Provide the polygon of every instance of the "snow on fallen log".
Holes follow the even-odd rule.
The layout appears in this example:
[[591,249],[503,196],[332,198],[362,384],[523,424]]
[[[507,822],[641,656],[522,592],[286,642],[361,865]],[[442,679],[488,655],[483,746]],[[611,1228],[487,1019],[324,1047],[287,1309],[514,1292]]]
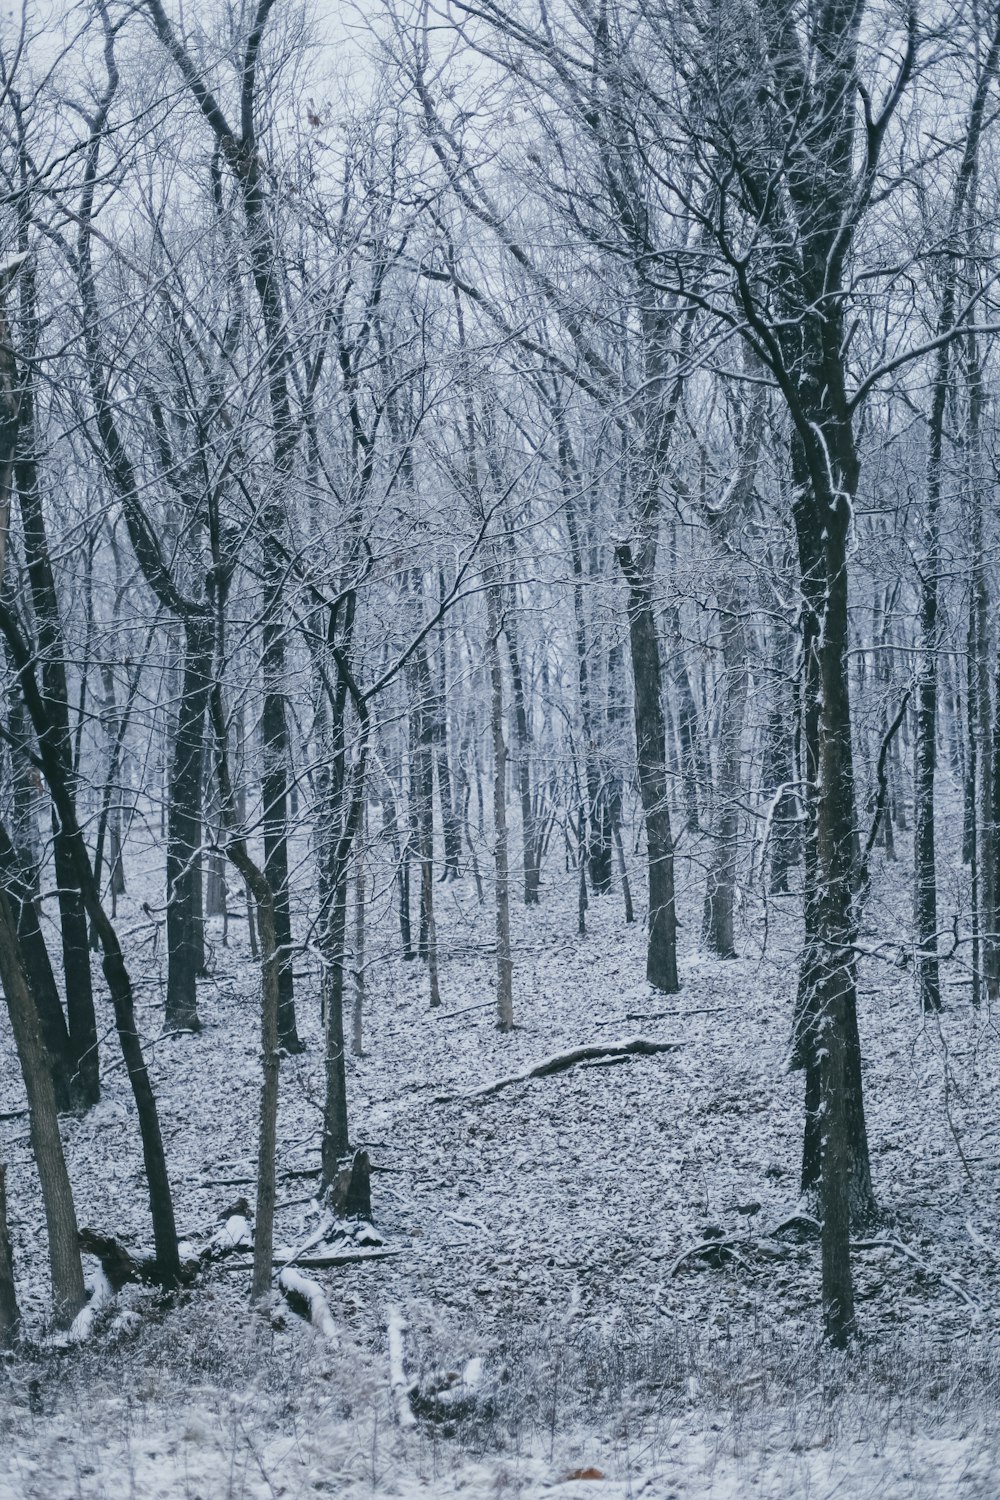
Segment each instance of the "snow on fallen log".
[[535,1079],[551,1076],[570,1069],[578,1064],[599,1059],[651,1055],[679,1050],[681,1043],[655,1041],[642,1038],[632,1040],[584,1045],[565,1053],[557,1054],[521,1072],[503,1077],[488,1084],[472,1090],[434,1096],[434,1103],[464,1102],[489,1097],[508,1087]]
[[201,1255],[205,1259],[212,1259],[229,1254],[238,1249],[248,1248],[252,1245],[253,1235],[252,1227],[246,1215],[238,1213],[229,1215],[225,1222],[212,1234],[202,1249]]
[[390,1385],[398,1425],[405,1429],[416,1426],[416,1418],[410,1405],[409,1392],[405,1371],[404,1343],[407,1326],[401,1310],[392,1306],[388,1312],[387,1324]]
[[[278,1283],[294,1311],[307,1316],[310,1322],[327,1341],[334,1345],[339,1345],[339,1337],[324,1291],[317,1282],[302,1275],[292,1267],[287,1266],[279,1272]],[[304,1306],[306,1313],[301,1312]]]
[[112,1305],[115,1299],[115,1292],[102,1267],[98,1267],[92,1279],[92,1293],[89,1301],[75,1317],[68,1331],[68,1341],[79,1345],[89,1340],[93,1334],[96,1323],[100,1315]]

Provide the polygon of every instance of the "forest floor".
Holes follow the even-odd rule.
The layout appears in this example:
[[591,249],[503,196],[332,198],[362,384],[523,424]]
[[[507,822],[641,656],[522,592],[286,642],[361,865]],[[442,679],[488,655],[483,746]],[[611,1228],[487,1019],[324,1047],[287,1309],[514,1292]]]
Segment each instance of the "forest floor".
[[[945,1013],[921,1018],[899,936],[909,931],[903,864],[878,871],[859,986],[872,1169],[882,1217],[854,1254],[862,1341],[842,1357],[819,1346],[818,1245],[777,1229],[796,1209],[802,1119],[802,1076],[784,1071],[799,933],[795,898],[743,904],[739,959],[721,963],[700,953],[698,863],[681,856],[682,993],[658,997],[643,983],[644,925],[625,926],[617,892],[590,902],[585,939],[577,937],[574,880],[547,889],[539,909],[515,908],[515,1032],[504,1037],[494,1027],[492,917],[468,881],[437,887],[443,1008],[429,1011],[425,966],[395,956],[391,912],[372,917],[362,1058],[349,1060],[352,1136],[372,1157],[373,1220],[393,1257],[318,1272],[341,1339],[336,1348],[296,1316],[250,1312],[247,1273],[222,1263],[166,1310],[150,1291],[126,1291],[88,1345],[61,1347],[43,1339],[47,1294],[44,1224],[24,1117],[0,1121],[22,1313],[36,1344],[0,1366],[0,1500],[263,1500],[307,1495],[628,1498],[995,1496],[1000,1490],[1000,1234],[999,1230],[1000,1038],[991,1013],[971,1009],[966,947],[944,966]],[[138,984],[181,1233],[203,1237],[235,1197],[253,1198],[259,1068],[257,982],[240,921],[203,987],[201,1035],[162,1037],[162,974],[149,919],[133,897],[119,919]],[[149,1219],[134,1111],[112,1034],[104,1046],[103,1103],[63,1130],[80,1223],[144,1247]],[[302,1173],[317,1166],[323,1069],[315,970],[304,950],[298,996],[305,1053],[283,1063],[278,1169]],[[394,1422],[385,1329],[393,1306],[406,1318],[408,1372],[428,1392],[435,1374],[482,1362],[479,1382],[405,1431]],[[676,1049],[518,1082],[479,1100],[450,1098],[577,1046],[640,1038],[676,1044]],[[280,1182],[277,1241],[301,1246],[321,1218],[306,1175]],[[4,1113],[23,1103],[7,1029],[0,1031]],[[679,1258],[710,1230],[724,1233],[727,1253]],[[943,879],[942,910],[962,910],[962,872]]]

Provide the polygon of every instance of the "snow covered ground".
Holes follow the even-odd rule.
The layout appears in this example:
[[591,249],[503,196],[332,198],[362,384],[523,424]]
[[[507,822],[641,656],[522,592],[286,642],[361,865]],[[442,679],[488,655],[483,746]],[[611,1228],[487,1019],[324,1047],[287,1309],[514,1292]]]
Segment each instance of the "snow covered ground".
[[[681,859],[683,993],[652,994],[643,981],[642,923],[626,928],[618,895],[592,900],[586,938],[577,939],[574,882],[553,873],[542,907],[516,910],[515,1031],[500,1036],[492,1019],[492,916],[469,882],[437,887],[443,1010],[427,1010],[426,972],[394,956],[391,913],[372,919],[365,1025],[366,1056],[349,1061],[352,1130],[374,1167],[373,1211],[386,1245],[399,1253],[382,1261],[317,1271],[341,1338],[338,1348],[289,1312],[250,1313],[247,1275],[224,1264],[164,1310],[145,1290],[118,1299],[138,1320],[118,1319],[84,1349],[34,1349],[0,1366],[0,1500],[248,1500],[293,1495],[671,1497],[994,1496],[1000,1491],[997,1225],[1000,1049],[994,1017],[971,1007],[962,953],[944,967],[948,1008],[939,1019],[915,1011],[911,973],[892,946],[864,962],[860,974],[868,1122],[881,1223],[854,1257],[864,1342],[846,1358],[818,1348],[818,1247],[773,1231],[795,1208],[802,1127],[801,1076],[783,1073],[797,952],[795,902],[745,906],[739,960],[722,964],[698,954],[700,883]],[[242,1195],[252,1200],[258,1088],[257,983],[241,922],[228,950],[217,944],[200,1036],[161,1038],[161,975],[150,928],[135,897],[121,915],[133,956],[146,921],[144,961],[135,961],[180,1228],[203,1236]],[[86,1118],[64,1123],[80,1224],[148,1244],[148,1210],[131,1098],[112,1034],[104,1049],[104,1099]],[[298,958],[300,1028],[309,1048],[283,1065],[279,1170],[302,1175],[317,1166],[322,1085],[317,987],[310,953]],[[10,1208],[22,1311],[40,1338],[47,1309],[44,1222],[23,1117],[0,1122],[0,1154],[8,1163]],[[414,1397],[417,1423],[402,1431],[394,1419],[386,1331],[390,1309],[398,1307],[407,1321],[406,1360],[425,1397],[437,1373],[482,1360],[482,1378],[449,1405]],[[676,1051],[583,1064],[479,1098],[453,1098],[582,1044],[640,1038],[677,1044]],[[279,1186],[278,1241],[300,1245],[319,1223],[312,1176],[286,1175]],[[908,930],[903,881],[882,870],[864,940],[872,948]],[[3,1111],[22,1102],[11,1045],[2,1031]],[[728,1254],[680,1259],[684,1252],[722,1230]],[[961,906],[960,873],[941,904]]]

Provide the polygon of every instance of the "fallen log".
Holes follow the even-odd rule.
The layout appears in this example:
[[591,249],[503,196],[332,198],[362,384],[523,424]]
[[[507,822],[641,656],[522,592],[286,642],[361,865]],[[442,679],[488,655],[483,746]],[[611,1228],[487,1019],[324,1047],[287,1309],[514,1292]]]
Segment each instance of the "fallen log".
[[102,1267],[93,1278],[91,1295],[89,1300],[76,1316],[68,1332],[68,1341],[75,1344],[82,1344],[92,1337],[99,1317],[113,1305],[116,1293]]
[[727,1237],[713,1235],[685,1249],[672,1262],[668,1275],[673,1278],[685,1262],[691,1259],[700,1259],[713,1268],[718,1269],[729,1259],[746,1266],[744,1258],[738,1254],[734,1247],[739,1242],[736,1236]]
[[326,1340],[335,1346],[339,1345],[339,1336],[323,1290],[317,1282],[301,1275],[292,1266],[286,1266],[279,1272],[278,1283],[293,1311],[306,1318]]
[[416,1427],[416,1418],[411,1407],[405,1371],[404,1338],[408,1327],[399,1308],[391,1307],[388,1312],[387,1324],[390,1386],[398,1425],[404,1429]]
[[508,1087],[538,1078],[548,1077],[570,1069],[581,1063],[599,1059],[652,1055],[678,1050],[682,1044],[638,1038],[625,1042],[589,1044],[549,1058],[524,1071],[501,1078],[479,1088],[463,1092],[435,1095],[434,1103],[464,1102],[489,1097]]
[[95,1257],[100,1263],[103,1274],[113,1294],[117,1294],[127,1282],[154,1285],[163,1284],[158,1261],[152,1256],[135,1257],[118,1241],[112,1236],[101,1234],[88,1228],[81,1228],[78,1232],[78,1242],[81,1251]]

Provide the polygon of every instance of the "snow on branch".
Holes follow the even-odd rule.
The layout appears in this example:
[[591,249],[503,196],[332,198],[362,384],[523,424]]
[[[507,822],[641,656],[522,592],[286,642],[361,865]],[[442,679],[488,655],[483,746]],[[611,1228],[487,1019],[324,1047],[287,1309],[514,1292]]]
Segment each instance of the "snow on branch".
[[302,1275],[289,1265],[280,1271],[277,1282],[293,1310],[308,1318],[311,1323],[324,1338],[333,1345],[339,1345],[339,1336],[326,1298],[322,1288],[316,1281]]
[[416,1419],[410,1404],[409,1391],[405,1373],[404,1342],[407,1325],[402,1313],[396,1306],[388,1310],[387,1324],[390,1384],[398,1425],[405,1429],[416,1426]]
[[491,1096],[510,1086],[537,1078],[548,1077],[570,1069],[578,1064],[598,1059],[650,1055],[678,1050],[681,1044],[674,1042],[663,1042],[640,1038],[627,1041],[589,1044],[551,1057],[521,1072],[503,1077],[476,1089],[434,1096],[434,1103],[462,1102]]

